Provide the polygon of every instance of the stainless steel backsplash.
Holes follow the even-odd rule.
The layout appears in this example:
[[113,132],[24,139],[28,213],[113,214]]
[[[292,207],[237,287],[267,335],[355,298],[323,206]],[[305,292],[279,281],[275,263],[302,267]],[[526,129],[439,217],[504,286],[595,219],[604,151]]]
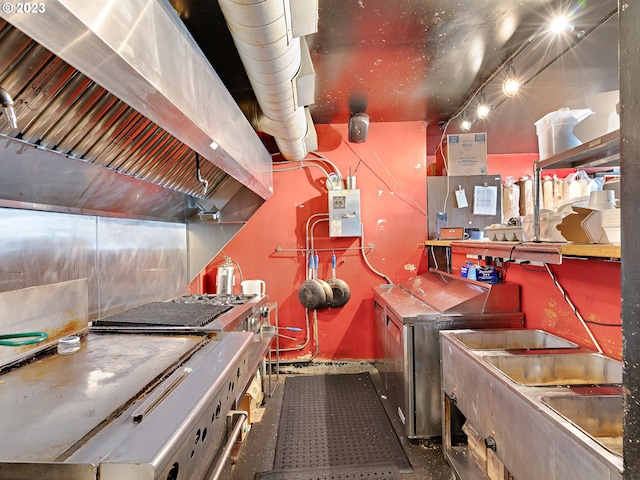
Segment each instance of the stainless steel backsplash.
[[183,224],[113,218],[5,208],[0,208],[0,292],[85,278],[88,282],[89,320],[94,319],[151,301],[162,301],[187,292],[188,284],[187,226]]

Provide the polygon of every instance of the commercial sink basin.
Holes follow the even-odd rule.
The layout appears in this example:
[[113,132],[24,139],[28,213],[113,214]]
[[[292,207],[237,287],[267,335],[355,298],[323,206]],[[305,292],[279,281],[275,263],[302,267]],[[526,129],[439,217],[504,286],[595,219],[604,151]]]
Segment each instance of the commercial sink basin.
[[600,444],[614,454],[622,456],[623,444],[623,432],[622,428],[623,410],[623,401],[621,395],[596,395],[578,396],[561,395],[557,396],[541,396],[541,401],[578,427]]
[[[622,362],[585,348],[561,348],[552,335],[535,331],[524,335],[517,331],[477,331],[466,329],[440,332],[442,366],[443,434],[443,450],[457,477],[469,480],[482,480],[487,478],[490,457],[492,471],[506,479],[505,471],[518,480],[563,480],[568,478],[621,479],[624,468],[622,453]],[[467,443],[459,443],[461,419],[473,435],[467,434]],[[550,347],[545,349],[529,348],[546,343]],[[527,348],[507,348],[526,344]],[[495,449],[489,447],[488,438]]]
[[585,385],[606,385],[622,383],[622,363],[598,353],[557,353],[559,354],[493,355],[484,356],[483,360],[499,370],[516,383],[529,386]]
[[524,350],[547,349],[577,349],[578,345],[567,340],[542,330],[512,329],[506,330],[465,330],[456,332],[451,334],[468,348],[475,350]]

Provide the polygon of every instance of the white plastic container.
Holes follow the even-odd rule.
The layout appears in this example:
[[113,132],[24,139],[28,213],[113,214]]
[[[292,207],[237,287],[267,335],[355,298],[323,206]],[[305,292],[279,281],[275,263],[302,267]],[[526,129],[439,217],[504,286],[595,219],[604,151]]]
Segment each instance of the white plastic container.
[[241,289],[242,294],[249,295],[264,295],[266,292],[266,283],[262,280],[257,279],[253,280],[245,280],[240,283]]
[[[547,242],[562,243],[567,241],[556,227],[562,222],[562,220],[567,214],[547,211],[540,211],[540,225],[539,240],[543,242]],[[528,215],[521,218],[524,240],[526,242],[535,241],[534,228],[534,215]]]
[[77,336],[66,336],[59,339],[57,347],[57,352],[60,354],[70,354],[74,353],[80,349],[80,338]]
[[574,127],[574,133],[583,143],[587,142],[619,129],[620,127],[620,120],[617,108],[619,101],[619,90],[605,92],[589,97],[585,97],[585,103],[595,113],[584,120]]
[[621,244],[620,212],[619,208],[614,208],[601,211],[601,225],[606,237],[608,243],[617,244]]
[[523,227],[519,226],[491,225],[491,226],[484,228],[485,237],[492,241],[518,241],[520,242],[524,240]]
[[535,123],[539,149],[540,161],[575,147],[582,143],[573,133],[574,126],[592,113],[591,109],[575,109],[563,108],[557,111],[549,113]]

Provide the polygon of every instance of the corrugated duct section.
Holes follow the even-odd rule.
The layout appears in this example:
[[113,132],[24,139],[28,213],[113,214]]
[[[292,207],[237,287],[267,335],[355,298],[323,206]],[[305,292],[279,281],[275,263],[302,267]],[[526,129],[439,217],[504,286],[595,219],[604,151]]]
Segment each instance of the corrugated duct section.
[[317,0],[301,0],[294,2],[287,0],[219,0],[220,6],[254,92],[261,111],[246,112],[255,128],[273,136],[282,155],[289,160],[303,160],[309,151],[317,150],[317,137],[307,106],[315,101],[315,75],[304,36],[317,32],[318,6]]
[[0,86],[12,93],[19,124],[17,129],[11,129],[3,115],[0,125],[0,133],[55,152],[91,163],[195,197],[206,198],[229,175],[208,161],[200,161],[201,176],[208,181],[207,194],[203,194],[203,185],[197,180],[195,152],[183,143],[8,23],[0,21]]

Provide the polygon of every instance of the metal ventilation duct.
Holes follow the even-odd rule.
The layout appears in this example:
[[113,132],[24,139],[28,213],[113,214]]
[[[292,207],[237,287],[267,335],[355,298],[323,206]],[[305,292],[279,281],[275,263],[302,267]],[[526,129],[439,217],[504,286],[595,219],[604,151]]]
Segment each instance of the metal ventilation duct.
[[218,0],[261,110],[248,113],[256,128],[273,136],[283,156],[289,160],[302,160],[308,152],[317,149],[317,141],[311,117],[306,108],[314,100],[315,74],[311,65],[309,52],[303,37],[317,31],[318,0],[303,0],[296,2],[285,0]]

